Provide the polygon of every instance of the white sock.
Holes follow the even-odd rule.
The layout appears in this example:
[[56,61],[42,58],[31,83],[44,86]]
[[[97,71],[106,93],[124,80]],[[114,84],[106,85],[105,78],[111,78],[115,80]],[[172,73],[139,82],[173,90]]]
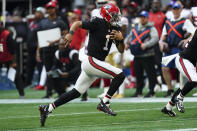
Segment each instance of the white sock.
[[107,94],[107,92],[109,89],[109,87],[104,87],[104,93]]
[[180,92],[179,95],[176,97],[179,99],[183,99],[184,97]]
[[54,103],[53,103],[49,104],[49,106],[48,111],[51,112],[55,109],[55,107]]
[[172,109],[174,105],[174,103],[173,105],[171,101],[169,101],[166,106],[167,110],[172,110]]
[[103,99],[104,104],[105,103],[109,101],[111,99],[111,95],[110,97],[107,93]]

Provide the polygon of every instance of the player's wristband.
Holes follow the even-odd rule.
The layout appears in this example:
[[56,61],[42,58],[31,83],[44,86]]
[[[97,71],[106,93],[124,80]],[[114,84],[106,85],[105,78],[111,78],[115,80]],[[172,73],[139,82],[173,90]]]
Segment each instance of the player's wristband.
[[73,35],[74,33],[75,32],[71,30],[70,29],[69,34]]

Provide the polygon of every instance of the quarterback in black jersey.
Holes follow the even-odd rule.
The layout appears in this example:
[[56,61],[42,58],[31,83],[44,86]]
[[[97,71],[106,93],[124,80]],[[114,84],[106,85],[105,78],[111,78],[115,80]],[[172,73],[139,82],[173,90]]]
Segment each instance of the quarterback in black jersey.
[[119,15],[120,13],[118,7],[113,4],[106,4],[101,7],[100,13],[103,18],[94,18],[87,22],[78,21],[72,24],[69,33],[65,36],[65,40],[66,46],[72,41],[72,37],[74,33],[77,29],[81,27],[85,29],[89,30],[89,41],[87,50],[88,52],[81,65],[81,73],[75,85],[74,89],[69,92],[63,94],[54,102],[48,105],[40,105],[41,123],[41,126],[44,126],[45,121],[49,113],[54,109],[78,97],[86,91],[95,80],[99,77],[104,78],[108,78],[112,79],[110,87],[106,95],[97,106],[98,110],[112,116],[116,116],[116,113],[112,111],[110,107],[110,103],[109,101],[114,94],[122,83],[124,81],[125,77],[121,69],[115,67],[109,64],[104,61],[105,57],[108,55],[110,48],[112,44],[116,44],[117,49],[121,53],[125,52],[124,51],[123,37],[121,32],[119,31],[117,26],[119,21]]
[[173,95],[171,99],[167,104],[162,110],[162,112],[169,115],[170,116],[176,116],[176,114],[172,109],[173,106],[176,105],[177,110],[182,113],[186,112],[185,111],[183,103],[184,96],[188,94],[196,85],[197,87],[197,74],[196,70],[197,58],[197,29],[192,39],[186,44],[184,50],[177,55],[175,60],[176,66],[176,67],[179,71],[181,75],[185,76],[188,78],[188,82],[184,85],[184,87],[177,90]]

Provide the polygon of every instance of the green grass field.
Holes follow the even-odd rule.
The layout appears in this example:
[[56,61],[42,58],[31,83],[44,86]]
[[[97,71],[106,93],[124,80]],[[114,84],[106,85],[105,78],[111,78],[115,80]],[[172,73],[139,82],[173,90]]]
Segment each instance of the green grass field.
[[[44,95],[45,97],[45,92],[46,92],[45,90],[37,91],[32,88],[27,88],[29,89],[25,89],[25,98],[28,99],[39,99],[43,97]],[[15,90],[0,90],[0,99],[16,99],[20,98],[17,91]],[[103,89],[97,88],[92,88],[88,89],[88,96],[91,98],[96,98],[98,94],[99,94],[103,93]],[[129,89],[125,89],[125,97],[129,97],[133,95],[135,93],[135,89],[133,88]],[[167,93],[165,92],[156,92],[155,96],[158,97],[162,97]],[[193,89],[187,96],[192,96],[192,94],[197,92],[197,88]],[[144,96],[148,91],[148,88],[144,88],[143,93]],[[53,97],[56,97],[57,95],[58,94],[54,94]]]
[[197,114],[196,110],[197,106],[197,103],[186,103],[186,111],[184,114],[178,113],[179,117],[172,118],[162,114],[160,111],[162,106],[164,106],[164,103],[142,103],[138,104],[130,103],[113,103],[112,105],[113,109],[119,114],[116,117],[108,116],[103,113],[96,110],[97,103],[71,103],[56,109],[46,121],[46,126],[43,128],[40,127],[39,119],[38,104],[0,104],[0,130],[3,131],[7,130],[20,131],[35,131],[39,130],[54,131],[116,131],[145,131],[143,130],[153,131],[188,128],[197,128]]
[[[161,108],[167,103],[119,103],[113,102],[111,105],[113,110],[119,114],[115,117],[109,116],[96,110],[97,103],[83,102],[79,102],[77,103],[69,103],[58,108],[53,112],[46,122],[46,126],[43,128],[40,127],[39,115],[38,106],[41,104],[0,104],[0,131],[37,131],[41,130],[50,131],[157,131],[164,130],[187,129],[186,131],[193,130],[197,129],[197,113],[196,109],[197,107],[197,103],[193,102],[185,102],[186,113],[182,114],[175,110],[179,116],[172,118],[168,116],[161,113]],[[0,99],[12,99],[19,98],[15,89],[11,91],[0,91]],[[40,98],[45,95],[45,91],[35,91],[32,89],[26,89],[26,98]],[[90,97],[96,97],[98,93],[102,93],[102,89],[90,89],[88,92]],[[126,89],[126,97],[128,97],[134,93],[134,89]],[[156,94],[157,97],[161,97],[166,93],[160,92]],[[189,95],[190,97],[193,92],[197,91],[196,89],[190,93]],[[146,89],[144,93],[147,93]]]

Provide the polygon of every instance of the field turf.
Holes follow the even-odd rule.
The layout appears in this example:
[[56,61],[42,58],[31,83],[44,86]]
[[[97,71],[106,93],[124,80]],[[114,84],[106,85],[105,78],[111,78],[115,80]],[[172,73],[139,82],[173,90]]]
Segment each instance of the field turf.
[[0,130],[3,131],[9,130],[10,131],[36,131],[40,130],[53,131],[142,131],[146,130],[149,131],[172,130],[170,129],[197,128],[197,114],[196,110],[197,106],[197,103],[185,103],[186,108],[186,112],[183,114],[177,112],[178,116],[174,118],[169,117],[165,115],[160,112],[162,106],[164,106],[164,103],[113,103],[112,106],[114,110],[119,114],[114,117],[106,115],[103,113],[96,110],[97,103],[70,103],[68,104],[56,109],[46,121],[46,126],[43,128],[40,127],[39,119],[38,104],[0,104]]
[[[162,102],[154,103],[119,103],[113,102],[111,105],[113,110],[119,114],[115,117],[109,116],[96,110],[97,103],[85,102],[80,102],[78,103],[69,103],[60,107],[55,110],[47,120],[45,127],[40,127],[39,115],[38,106],[40,105],[39,103],[31,104],[0,104],[0,131],[38,131],[42,130],[47,131],[152,131],[177,130],[186,129],[183,131],[197,130],[197,112],[196,110],[197,106],[197,102],[185,102],[186,111],[184,114],[180,113],[175,109],[178,116],[173,118],[168,116],[161,113],[161,108],[167,103],[160,103]],[[45,91],[34,91],[31,89],[26,89],[26,98],[39,98],[44,95]],[[0,91],[0,99],[11,98],[18,98],[17,91]],[[90,97],[91,96],[96,97],[97,93],[102,91],[98,89],[90,89],[89,94],[91,93]],[[126,96],[132,95],[131,94],[128,89],[126,92]],[[159,97],[164,94],[161,92]],[[196,89],[193,91],[196,92]]]

